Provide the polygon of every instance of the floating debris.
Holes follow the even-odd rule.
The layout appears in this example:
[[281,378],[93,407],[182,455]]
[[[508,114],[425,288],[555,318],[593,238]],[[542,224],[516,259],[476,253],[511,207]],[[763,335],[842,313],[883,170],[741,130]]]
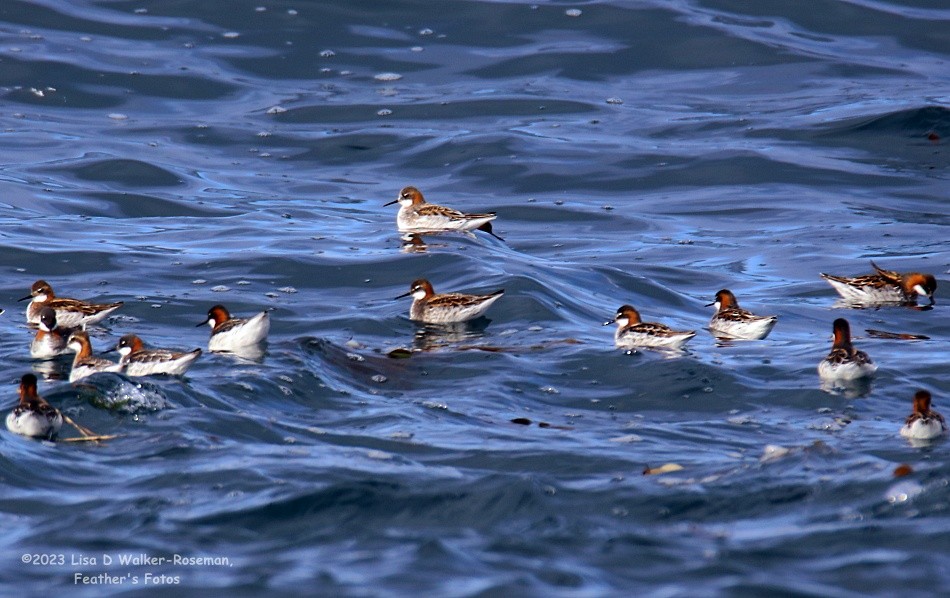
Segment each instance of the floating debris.
[[397,348],[387,353],[387,357],[395,359],[406,359],[412,357],[412,351],[408,349],[404,348]]
[[907,333],[898,333],[886,331],[882,331],[873,329],[866,329],[866,332],[869,336],[877,338],[899,340],[930,340],[929,336]]
[[894,469],[893,476],[896,477],[903,477],[909,475],[913,473],[913,469],[910,465],[906,464],[901,464]]
[[621,443],[629,443],[642,442],[643,438],[636,434],[628,434],[609,439],[610,442]]
[[643,475],[656,475],[679,471],[683,470],[683,467],[681,465],[674,463],[668,463],[656,468],[652,468],[648,467],[643,470]]
[[[546,428],[564,430],[573,430],[573,427],[568,426],[554,425],[547,422],[537,422],[537,426],[541,428]],[[529,426],[533,424],[532,420],[522,417],[510,419],[510,422],[518,425],[522,425]]]
[[773,445],[769,444],[764,447],[762,456],[760,458],[760,462],[770,462],[781,458],[789,454],[790,449],[777,445]]
[[888,489],[885,494],[885,499],[890,503],[894,504],[903,503],[913,499],[923,493],[924,489],[919,483],[911,480],[905,480],[895,484]]

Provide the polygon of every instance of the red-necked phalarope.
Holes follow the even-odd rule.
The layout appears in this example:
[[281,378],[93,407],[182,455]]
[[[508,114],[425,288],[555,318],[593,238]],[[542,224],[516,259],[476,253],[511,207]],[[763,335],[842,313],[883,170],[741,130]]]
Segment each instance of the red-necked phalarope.
[[604,326],[616,323],[615,340],[616,346],[623,348],[648,347],[678,349],[696,335],[695,331],[676,331],[663,324],[642,321],[640,315],[635,308],[629,305],[623,305],[618,310],[613,320],[605,322]]
[[93,355],[90,339],[86,331],[78,330],[73,332],[67,340],[67,347],[76,353],[68,381],[73,382],[100,372],[121,372],[125,368],[122,364],[113,362]]
[[759,316],[739,307],[737,300],[733,293],[727,289],[722,289],[716,293],[715,301],[706,306],[715,306],[717,311],[711,319],[709,327],[715,334],[735,338],[756,340],[765,338],[773,328],[777,320],[777,316]]
[[257,344],[265,340],[270,329],[270,320],[267,312],[263,311],[252,317],[246,319],[232,318],[227,309],[221,305],[215,305],[208,312],[207,319],[196,326],[210,325],[212,329],[209,341],[209,351],[237,351],[241,348]]
[[412,296],[413,300],[410,309],[410,320],[438,324],[465,322],[479,317],[504,293],[504,289],[485,295],[471,295],[459,293],[436,294],[431,284],[426,279],[418,279],[411,284],[409,292],[399,295],[396,299]]
[[928,440],[943,434],[948,430],[943,416],[930,408],[931,404],[931,393],[925,390],[918,390],[914,397],[914,411],[906,420],[905,425],[900,429],[900,434],[906,438],[918,440]]
[[95,304],[75,299],[56,297],[52,288],[48,283],[42,280],[37,280],[32,286],[30,295],[23,297],[18,301],[32,300],[26,311],[27,322],[33,324],[39,323],[40,313],[43,307],[53,308],[56,312],[57,323],[64,328],[78,328],[99,322],[124,304],[122,301],[108,304]]
[[820,274],[845,300],[860,304],[872,304],[891,303],[916,304],[919,296],[929,297],[931,306],[935,303],[934,294],[937,285],[934,275],[915,272],[901,274],[895,271],[885,270],[870,262],[876,273],[857,277],[842,277],[822,273]]
[[852,344],[849,324],[845,319],[839,318],[833,322],[833,332],[834,338],[832,350],[826,358],[819,363],[818,370],[820,377],[831,380],[853,380],[871,376],[876,372],[877,367],[866,353],[855,348]]
[[182,375],[202,352],[200,348],[187,352],[181,352],[164,349],[145,349],[143,343],[140,338],[133,334],[128,334],[121,337],[116,347],[121,356],[120,363],[124,368],[123,372],[129,376],[145,376],[159,374]]
[[26,374],[22,377],[19,389],[19,402],[12,412],[6,417],[6,426],[12,432],[29,437],[50,439],[58,433],[62,426],[64,419],[61,413],[37,394],[37,378],[32,374]]
[[402,189],[397,199],[385,204],[387,206],[398,202],[400,206],[397,216],[397,227],[400,232],[425,232],[482,230],[500,239],[492,230],[491,221],[496,218],[496,213],[468,214],[443,206],[427,203],[422,194],[417,188],[409,186]]
[[44,307],[41,311],[38,330],[30,346],[31,357],[35,359],[49,359],[68,352],[66,339],[73,330],[65,330],[57,324],[56,312],[51,307]]

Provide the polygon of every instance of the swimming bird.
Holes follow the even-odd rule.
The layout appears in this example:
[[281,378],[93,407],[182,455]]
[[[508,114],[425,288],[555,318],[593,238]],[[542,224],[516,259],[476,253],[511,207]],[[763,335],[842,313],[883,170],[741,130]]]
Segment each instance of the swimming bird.
[[441,324],[466,322],[479,317],[496,301],[505,293],[503,289],[484,295],[477,295],[457,293],[436,294],[430,282],[424,279],[417,279],[411,284],[409,292],[399,295],[396,299],[412,296],[413,300],[410,309],[409,316],[411,320],[427,323]]
[[235,351],[241,348],[257,344],[265,340],[269,331],[270,323],[268,312],[263,311],[252,317],[245,319],[233,318],[225,307],[219,304],[209,309],[207,319],[196,325],[200,327],[208,323],[212,329],[208,346],[210,351]]
[[53,407],[37,393],[37,377],[32,374],[26,374],[22,376],[19,388],[19,401],[16,407],[6,416],[6,427],[12,432],[29,437],[50,439],[58,433],[62,426],[64,419],[60,411]]
[[86,331],[78,330],[72,333],[67,340],[67,347],[76,353],[68,381],[73,382],[100,372],[121,372],[124,368],[123,364],[113,362],[93,355],[90,339]]
[[941,435],[948,430],[943,416],[937,412],[931,409],[931,393],[925,390],[919,390],[914,394],[913,412],[906,420],[900,431],[901,436],[911,439],[922,440],[928,440]]
[[717,311],[711,319],[709,327],[715,333],[729,337],[754,340],[763,339],[770,333],[777,320],[777,316],[759,316],[739,307],[737,300],[733,293],[727,289],[723,289],[717,292],[714,302],[705,306],[715,306]]
[[124,368],[124,373],[129,376],[143,376],[160,374],[177,375],[183,375],[202,351],[199,347],[189,352],[182,352],[165,349],[146,349],[141,339],[134,334],[125,334],[119,341],[115,348],[121,355],[120,363]]
[[615,345],[622,348],[645,347],[678,349],[696,335],[696,331],[678,331],[662,324],[650,322],[643,322],[638,311],[630,305],[623,305],[618,310],[613,320],[607,321],[602,325],[606,326],[616,323],[617,327],[615,334]]
[[871,376],[877,371],[877,366],[866,353],[855,348],[852,343],[849,323],[844,318],[839,318],[833,321],[833,333],[834,337],[832,349],[828,356],[819,363],[818,370],[820,378],[834,380],[854,380]]
[[37,332],[30,346],[31,357],[35,359],[48,359],[69,352],[66,340],[71,331],[57,325],[56,311],[47,306],[42,308]]
[[836,276],[823,273],[820,274],[845,300],[860,304],[878,304],[887,303],[916,304],[919,296],[929,297],[931,306],[935,303],[936,278],[932,275],[918,272],[902,273],[882,269],[872,261],[871,264],[876,273],[855,277]]
[[501,239],[493,233],[491,223],[496,217],[496,213],[467,214],[454,209],[426,202],[422,194],[416,187],[408,186],[401,190],[396,200],[384,204],[386,207],[399,202],[400,208],[397,214],[397,227],[400,232],[418,232],[465,231],[481,230]]
[[32,299],[26,311],[27,322],[33,324],[39,323],[42,307],[49,307],[55,310],[57,322],[64,328],[78,328],[99,322],[124,304],[120,302],[105,304],[95,304],[76,299],[56,297],[50,284],[43,280],[38,280],[32,285],[30,295],[23,297],[19,301]]

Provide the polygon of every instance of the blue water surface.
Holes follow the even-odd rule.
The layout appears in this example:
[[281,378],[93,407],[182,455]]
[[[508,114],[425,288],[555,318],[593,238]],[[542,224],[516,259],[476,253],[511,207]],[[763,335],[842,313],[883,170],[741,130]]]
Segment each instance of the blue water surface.
[[[940,595],[949,587],[950,465],[946,440],[914,445],[897,435],[918,387],[932,391],[936,410],[950,411],[948,360],[950,64],[950,7],[938,0],[674,1],[4,0],[0,5],[0,362],[3,404],[12,409],[22,374],[41,373],[40,393],[78,423],[118,438],[103,443],[39,442],[0,432],[0,584],[9,595],[342,596],[795,596]],[[21,299],[36,279],[47,279],[61,296],[126,303],[90,335],[97,353],[132,331],[156,347],[207,348],[208,328],[195,326],[217,302],[241,317],[271,309],[272,331],[262,356],[203,355],[184,378],[99,376],[71,386],[68,360],[32,362]],[[869,274],[871,260],[888,269],[934,273],[939,284],[934,309],[844,307],[818,273]],[[407,243],[395,230],[395,206],[383,206],[412,184],[431,201],[471,212],[495,211],[498,236],[445,234]],[[423,328],[408,320],[409,299],[394,300],[422,276],[440,291],[507,292],[482,321],[455,329]],[[822,389],[815,367],[830,349],[831,321],[849,319],[856,341],[881,367],[870,385]],[[684,353],[617,350],[605,322],[624,304],[635,305],[647,320],[698,331]],[[746,309],[780,318],[766,340],[723,343],[708,333],[709,304],[720,288],[731,288]]]

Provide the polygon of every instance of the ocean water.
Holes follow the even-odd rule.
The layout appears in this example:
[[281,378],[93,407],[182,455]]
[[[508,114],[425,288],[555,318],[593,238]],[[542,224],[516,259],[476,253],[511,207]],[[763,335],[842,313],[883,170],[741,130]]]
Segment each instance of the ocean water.
[[[40,393],[80,424],[117,438],[102,444],[35,441],[0,432],[0,584],[7,595],[344,596],[794,596],[939,595],[949,587],[950,462],[946,440],[915,446],[897,435],[917,388],[930,389],[936,409],[950,412],[948,359],[950,64],[950,7],[938,0],[520,2],[516,1],[4,0],[0,5],[0,376],[9,409],[24,372],[40,374]],[[271,309],[272,329],[263,356],[204,354],[184,378],[101,376],[70,386],[68,360],[33,362],[20,299],[39,278],[65,296],[126,303],[90,335],[98,353],[132,330],[154,347],[207,347],[208,329],[195,327],[216,302],[240,316]],[[888,269],[934,273],[939,286],[933,310],[844,308],[818,273],[865,274],[872,260]],[[499,236],[445,234],[405,246],[388,203],[406,184],[418,186],[430,201],[472,212],[496,211]],[[482,321],[454,329],[422,328],[408,320],[408,299],[395,300],[420,276],[442,291],[507,291]],[[822,390],[816,372],[839,316],[881,368],[869,386]],[[698,331],[683,353],[617,350],[605,321],[623,304],[634,304],[647,320]],[[765,341],[721,343],[705,330],[718,289],[731,288],[746,309],[780,318]],[[883,338],[867,329],[929,337],[918,340]]]

